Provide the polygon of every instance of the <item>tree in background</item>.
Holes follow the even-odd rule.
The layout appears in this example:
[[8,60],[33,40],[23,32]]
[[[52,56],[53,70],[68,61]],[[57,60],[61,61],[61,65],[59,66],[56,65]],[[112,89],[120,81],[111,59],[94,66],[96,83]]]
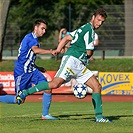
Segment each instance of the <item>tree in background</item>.
[[0,3],[0,61],[2,61],[2,57],[3,45],[4,41],[5,29],[7,17],[9,5],[10,4],[10,0],[1,0]]

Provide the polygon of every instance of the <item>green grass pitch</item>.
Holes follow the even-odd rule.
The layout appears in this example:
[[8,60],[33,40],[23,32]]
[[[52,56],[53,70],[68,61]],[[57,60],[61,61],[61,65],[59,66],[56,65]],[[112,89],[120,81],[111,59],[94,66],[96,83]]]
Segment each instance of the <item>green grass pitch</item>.
[[49,113],[54,116],[59,118],[59,120],[41,120],[42,104],[43,103],[35,102],[27,102],[21,105],[9,105],[0,103],[0,133],[27,133],[25,132],[32,133],[125,133],[129,132],[133,133],[133,106],[132,102],[104,102],[103,105],[103,115],[113,120],[113,122],[111,123],[95,123],[94,120],[94,112],[93,107],[91,102],[52,102],[51,106],[50,111]]

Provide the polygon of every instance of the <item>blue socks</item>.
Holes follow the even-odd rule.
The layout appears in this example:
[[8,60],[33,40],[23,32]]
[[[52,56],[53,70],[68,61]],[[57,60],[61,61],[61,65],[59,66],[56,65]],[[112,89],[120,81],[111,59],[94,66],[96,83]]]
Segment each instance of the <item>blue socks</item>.
[[16,104],[16,96],[12,95],[2,95],[4,96],[0,96],[0,102],[8,104]]
[[44,92],[42,100],[43,107],[42,114],[43,116],[48,115],[48,113],[50,106],[52,98],[52,94],[49,94]]

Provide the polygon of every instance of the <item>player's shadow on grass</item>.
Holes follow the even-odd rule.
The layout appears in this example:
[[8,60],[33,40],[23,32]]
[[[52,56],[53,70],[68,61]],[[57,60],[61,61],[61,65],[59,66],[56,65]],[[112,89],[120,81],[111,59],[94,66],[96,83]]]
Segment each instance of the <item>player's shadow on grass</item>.
[[[94,114],[69,114],[65,115],[61,115],[57,116],[61,119],[59,120],[69,120],[69,119],[73,120],[86,119],[93,121],[94,121],[94,116],[95,118]],[[129,117],[127,118],[131,117],[132,119],[133,115],[118,115],[116,116],[107,116],[107,118],[113,121],[116,120],[118,120],[123,117]]]
[[[70,114],[60,115],[57,117],[61,120],[73,120],[86,119],[94,119],[94,114],[82,114],[79,113],[75,114]],[[92,116],[93,116],[93,117],[92,118]]]
[[[94,116],[95,118],[94,114],[81,114],[77,113],[79,114],[69,114],[54,116],[55,117],[59,119],[57,120],[89,120],[94,122]],[[116,116],[107,116],[108,119],[112,120],[112,122],[118,120],[122,117],[131,117],[132,119],[133,115],[118,115]],[[35,119],[34,120],[32,119],[31,121],[41,121],[39,120],[43,121],[42,120],[41,118],[37,118]]]
[[[91,119],[94,120],[94,114],[81,114],[77,113],[79,114],[69,114],[54,116],[55,117],[59,119],[57,120],[80,120],[83,119],[81,120],[89,119],[87,120]],[[35,119],[30,121],[36,121],[34,120],[38,121],[43,120],[41,118],[37,118]]]
[[127,118],[131,117],[132,119],[133,115],[118,115],[116,116],[109,116],[108,118],[112,120],[117,120],[123,117],[129,117]]

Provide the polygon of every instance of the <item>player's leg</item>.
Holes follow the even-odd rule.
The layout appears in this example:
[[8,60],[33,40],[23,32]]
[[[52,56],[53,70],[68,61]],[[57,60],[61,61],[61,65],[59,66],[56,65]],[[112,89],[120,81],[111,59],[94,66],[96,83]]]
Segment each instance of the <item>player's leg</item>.
[[93,90],[92,97],[92,101],[94,108],[96,120],[102,119],[100,120],[103,122],[109,122],[109,120],[108,119],[104,119],[102,115],[102,104],[101,91],[102,87],[101,85],[96,78],[92,72],[82,64],[78,61],[75,62],[78,64],[77,67],[74,67],[78,69],[74,71],[77,71],[77,76],[76,80],[80,83],[84,83],[88,86]]
[[7,104],[16,104],[16,96],[14,95],[1,95],[0,98],[0,102]]
[[44,82],[44,81],[36,85],[25,90],[19,91],[17,97],[17,103],[20,104],[24,102],[26,97],[29,95],[34,94],[34,93],[46,90],[56,89],[61,86],[61,85],[64,81],[64,79],[57,77],[55,77],[52,81],[48,83],[49,82]]
[[[54,120],[58,119],[50,115],[49,114],[49,110],[51,103],[52,99],[52,95],[51,90],[48,90],[44,92],[42,98],[42,106],[43,104],[42,111],[42,119],[44,120],[48,119],[46,120]],[[33,75],[31,81],[32,79],[32,82],[33,84],[37,84],[43,82],[47,82],[47,79],[45,77],[40,71],[36,70],[35,70],[32,75]]]
[[[0,102],[7,104],[16,104],[17,100],[16,102],[16,95],[1,95],[0,98]],[[17,79],[14,78],[15,82],[17,82]]]
[[[44,120],[48,120],[46,119],[51,120],[56,120],[58,119],[54,117],[50,115],[49,114],[48,112],[49,110],[52,98],[52,94],[50,93],[46,93],[46,90],[43,95],[43,101],[42,99],[43,106],[42,119]],[[60,88],[60,85],[65,81],[61,78],[58,78],[56,77],[50,82],[49,83],[50,88],[57,89],[59,86]]]
[[42,103],[43,107],[42,112],[42,119],[45,120],[56,120],[58,119],[54,117],[50,115],[49,114],[49,110],[51,103],[52,99],[52,95],[53,94],[44,92],[42,99]]
[[46,90],[50,90],[48,83],[49,82],[42,82],[40,83],[25,90],[23,90],[23,95],[24,93],[25,97],[29,95],[34,94],[34,93]]
[[112,122],[110,120],[102,116],[102,104],[101,91],[102,87],[100,83],[98,81],[95,76],[90,77],[87,81],[86,84],[86,85],[90,86],[93,90],[92,97],[92,101],[94,108],[95,114],[95,118],[96,122]]
[[86,85],[91,86],[89,87],[93,89],[92,97],[92,101],[94,106],[95,114],[97,118],[101,118],[102,116],[102,105],[101,92],[101,88],[102,88],[98,81],[97,80],[95,76],[93,76],[90,78],[89,79],[86,83]]
[[[34,93],[46,90],[56,89],[56,88],[60,87],[64,80],[60,78],[56,77],[58,78],[55,77],[52,81],[48,82],[42,81],[44,82],[38,83],[38,84],[27,89],[22,91],[22,92],[25,96],[25,97],[29,95],[34,94]],[[61,80],[61,84],[60,82]]]

